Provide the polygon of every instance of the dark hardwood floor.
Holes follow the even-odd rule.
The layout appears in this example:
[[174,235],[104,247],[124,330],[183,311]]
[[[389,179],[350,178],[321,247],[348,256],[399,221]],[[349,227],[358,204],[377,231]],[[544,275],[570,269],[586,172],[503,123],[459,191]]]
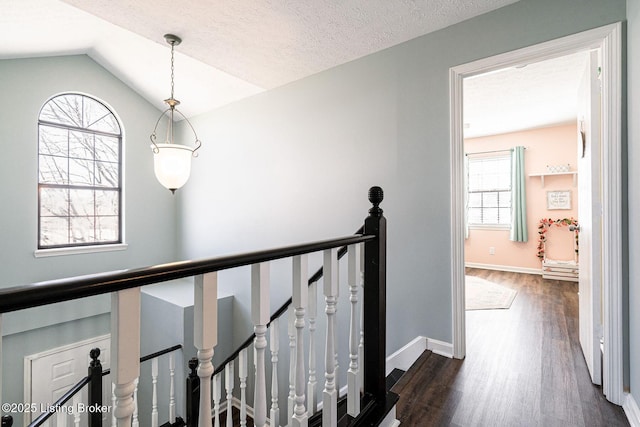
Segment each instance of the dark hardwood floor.
[[396,412],[403,426],[588,426],[629,426],[622,409],[606,401],[599,388],[591,383],[578,339],[578,283],[541,279],[542,276],[474,269],[467,269],[467,274],[477,276],[516,289],[518,293],[510,309],[467,311],[467,355],[465,360],[455,360],[426,352],[392,389],[401,396]]

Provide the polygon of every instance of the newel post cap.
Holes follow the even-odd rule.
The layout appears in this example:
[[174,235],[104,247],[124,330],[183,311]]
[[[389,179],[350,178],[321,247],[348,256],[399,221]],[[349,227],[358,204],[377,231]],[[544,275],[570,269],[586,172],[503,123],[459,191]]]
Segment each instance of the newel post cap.
[[378,205],[383,201],[384,195],[383,189],[378,186],[374,186],[369,189],[368,196],[369,201],[374,205],[369,211],[370,215],[375,216],[381,216],[383,211]]
[[90,358],[92,359],[90,363],[91,368],[92,367],[96,367],[101,365],[101,363],[99,359],[98,359],[101,353],[99,348],[94,348],[90,350]]

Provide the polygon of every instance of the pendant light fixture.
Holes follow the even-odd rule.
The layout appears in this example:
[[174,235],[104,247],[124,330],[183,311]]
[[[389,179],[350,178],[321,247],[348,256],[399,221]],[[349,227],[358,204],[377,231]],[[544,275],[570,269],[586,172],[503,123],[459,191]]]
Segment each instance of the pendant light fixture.
[[[192,157],[197,157],[197,150],[202,146],[193,127],[187,118],[176,107],[181,103],[174,96],[174,47],[182,42],[181,38],[172,34],[165,34],[164,38],[171,47],[171,97],[163,101],[169,106],[159,117],[150,138],[152,143],[151,147],[154,155],[154,172],[159,182],[173,193],[187,182],[190,174]],[[189,126],[194,136],[194,147],[174,143],[174,119],[176,114],[182,117]],[[156,138],[156,131],[163,118],[167,119],[166,138],[164,143],[157,143]]]

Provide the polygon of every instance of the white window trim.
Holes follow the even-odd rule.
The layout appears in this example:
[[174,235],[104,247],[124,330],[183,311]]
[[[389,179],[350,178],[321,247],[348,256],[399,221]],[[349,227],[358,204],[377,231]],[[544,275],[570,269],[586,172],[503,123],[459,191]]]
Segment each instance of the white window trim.
[[[511,212],[511,218],[508,224],[493,223],[476,223],[468,222],[468,228],[471,229],[505,230],[510,230],[513,219],[513,212]],[[506,160],[511,163],[511,154],[505,154],[499,155],[495,154],[493,155],[488,155],[473,159],[469,159],[469,164],[472,161],[480,161],[488,159],[493,160]],[[509,180],[509,189],[496,189],[476,190],[475,192],[485,193],[492,192],[511,192],[513,186],[512,177],[510,173]],[[467,178],[469,183],[471,178]],[[470,193],[468,192],[468,198]]]
[[[76,94],[90,98],[104,105],[116,119],[120,128],[120,142],[121,146],[120,159],[120,169],[121,179],[120,192],[121,196],[120,205],[120,218],[121,222],[120,229],[120,243],[107,243],[83,246],[67,246],[59,248],[49,248],[35,249],[33,257],[38,258],[76,254],[96,253],[126,250],[128,246],[126,242],[125,213],[125,197],[126,191],[125,180],[126,176],[125,171],[125,153],[126,131],[122,120],[117,111],[107,102],[95,95],[79,91],[66,91],[55,94],[48,99],[43,106],[48,102],[59,96],[67,94]],[[39,242],[40,237],[39,232],[37,237]]]
[[471,223],[468,225],[469,229],[475,229],[494,230],[510,230],[511,226],[508,224],[471,224]]
[[120,251],[128,249],[128,244],[124,243],[120,243],[118,244],[113,244],[95,245],[87,246],[65,247],[60,248],[38,249],[34,251],[34,257],[39,258],[79,254],[98,253],[105,252]]

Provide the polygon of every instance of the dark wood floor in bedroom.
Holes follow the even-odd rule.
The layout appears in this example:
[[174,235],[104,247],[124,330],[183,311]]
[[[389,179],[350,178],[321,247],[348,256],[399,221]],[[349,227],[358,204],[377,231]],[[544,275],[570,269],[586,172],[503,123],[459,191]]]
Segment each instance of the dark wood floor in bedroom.
[[606,401],[599,387],[592,385],[578,340],[578,283],[542,279],[540,275],[533,275],[474,269],[467,269],[467,274],[477,276],[515,289],[519,292],[509,310],[480,310],[467,312],[467,357],[464,361],[450,359],[426,352],[392,389],[401,396],[396,412],[403,426],[561,426],[629,426],[622,409]]

